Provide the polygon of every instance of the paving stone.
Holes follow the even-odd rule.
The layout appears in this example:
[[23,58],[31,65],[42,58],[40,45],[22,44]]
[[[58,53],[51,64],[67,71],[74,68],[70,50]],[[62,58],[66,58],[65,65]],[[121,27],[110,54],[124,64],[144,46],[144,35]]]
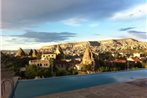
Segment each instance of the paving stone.
[[[38,98],[147,98],[147,89],[146,84],[142,84],[142,83],[146,83],[147,81],[147,79],[143,79],[145,80],[137,80],[132,82],[126,83],[109,84],[105,85],[98,86],[87,88],[71,91],[66,92],[62,93],[47,95],[39,97],[35,97]],[[137,86],[136,84],[137,82]]]

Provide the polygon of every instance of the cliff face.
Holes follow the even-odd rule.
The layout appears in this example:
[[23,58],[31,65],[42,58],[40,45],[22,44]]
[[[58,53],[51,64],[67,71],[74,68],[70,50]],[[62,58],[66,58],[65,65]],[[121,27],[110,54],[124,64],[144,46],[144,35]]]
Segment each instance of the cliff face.
[[129,39],[125,39],[113,40],[100,41],[101,46],[99,47],[107,50],[116,50],[131,49],[146,49],[147,47],[147,42],[136,41],[138,40],[127,38]]
[[[142,42],[134,39],[128,38],[126,39],[122,39],[112,40],[114,39],[110,40],[94,41],[90,41],[80,42],[70,43],[60,44],[61,48],[64,49],[71,49],[70,51],[74,50],[78,50],[81,51],[86,48],[87,44],[88,45],[93,48],[90,49],[100,51],[108,51],[128,49],[147,49],[147,42]],[[51,49],[55,47],[55,45],[50,45],[52,46],[45,46],[40,49]]]

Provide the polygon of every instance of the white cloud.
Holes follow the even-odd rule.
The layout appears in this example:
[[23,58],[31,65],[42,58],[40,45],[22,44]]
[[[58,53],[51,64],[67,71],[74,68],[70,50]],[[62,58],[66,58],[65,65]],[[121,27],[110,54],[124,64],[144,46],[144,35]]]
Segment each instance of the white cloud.
[[147,43],[147,39],[143,38],[139,36],[134,35],[129,33],[127,33],[127,35],[129,38],[133,38],[141,41],[146,41]]
[[[21,29],[21,30],[29,28],[33,26],[34,27],[39,26],[37,25],[42,25],[49,22],[57,22],[72,18],[73,17],[77,17],[82,16],[91,20],[92,20],[99,19],[97,20],[105,19],[109,17],[111,17],[112,14],[122,10],[127,9],[127,8],[142,2],[144,0],[138,0],[141,2],[136,2],[133,0],[113,0],[113,2],[110,2],[108,3],[109,0],[64,0],[19,0],[3,0],[2,5],[2,23],[3,27],[1,28],[10,29]],[[80,24],[76,22],[71,19],[69,25],[78,25]]]
[[1,46],[0,50],[15,50],[21,47],[21,48],[26,49],[38,49],[42,47],[43,46],[55,44],[58,44],[55,42],[35,42],[35,39],[31,38],[27,38],[23,37],[25,38],[20,37],[8,36],[0,36],[0,38],[2,38],[1,40],[2,44],[1,42]]
[[147,32],[136,30],[130,30],[132,31],[128,31],[128,36],[132,36],[132,37],[137,39],[140,40],[147,41]]
[[80,26],[81,24],[82,23],[87,21],[87,20],[81,17],[73,17],[75,18],[71,18],[63,21],[63,22],[65,25],[74,26]]
[[111,18],[113,20],[122,20],[135,19],[143,17],[146,17],[147,13],[147,3],[145,4],[138,5],[130,9],[115,13]]
[[99,24],[94,22],[90,22],[89,20],[82,17],[75,17],[73,18],[72,18],[62,21],[65,25],[77,27],[85,24],[89,24],[86,26],[91,27],[93,28],[98,26]]

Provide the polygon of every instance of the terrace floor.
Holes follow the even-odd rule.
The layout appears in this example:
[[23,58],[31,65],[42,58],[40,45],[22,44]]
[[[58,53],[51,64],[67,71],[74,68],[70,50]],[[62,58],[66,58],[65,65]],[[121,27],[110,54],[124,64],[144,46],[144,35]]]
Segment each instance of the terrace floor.
[[137,81],[123,83],[111,84],[104,85],[92,87],[78,90],[71,91],[60,93],[48,95],[37,97],[34,98],[147,98],[147,79],[143,79],[141,80],[135,80]]

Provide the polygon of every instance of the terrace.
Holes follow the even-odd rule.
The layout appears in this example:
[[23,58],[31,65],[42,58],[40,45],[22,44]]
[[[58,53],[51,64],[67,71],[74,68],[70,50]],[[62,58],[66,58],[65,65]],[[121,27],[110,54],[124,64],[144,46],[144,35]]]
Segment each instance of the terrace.
[[[145,98],[146,94],[146,82],[144,82],[137,84],[137,82],[132,82],[132,81],[140,79],[144,79],[144,81],[146,81],[147,75],[147,69],[140,69],[142,70],[128,71],[114,72],[110,72],[95,74],[84,75],[80,75],[74,76],[76,75],[69,76],[55,77],[42,79],[30,80],[18,80],[16,84],[16,88],[13,91],[12,96],[8,97],[11,98],[12,98],[13,95],[16,98],[30,98],[34,97],[39,98],[59,98],[59,96],[62,98],[72,98],[70,97],[77,98],[97,98],[98,96],[102,98],[107,98],[109,94],[111,96],[113,96],[110,98],[114,98],[114,96],[123,96],[118,98],[124,98],[124,96],[126,96],[125,98],[135,98],[133,97],[128,97],[131,96],[138,96],[142,95],[143,97],[141,98]],[[128,83],[123,83],[126,82]],[[63,97],[66,96],[68,97]]]

